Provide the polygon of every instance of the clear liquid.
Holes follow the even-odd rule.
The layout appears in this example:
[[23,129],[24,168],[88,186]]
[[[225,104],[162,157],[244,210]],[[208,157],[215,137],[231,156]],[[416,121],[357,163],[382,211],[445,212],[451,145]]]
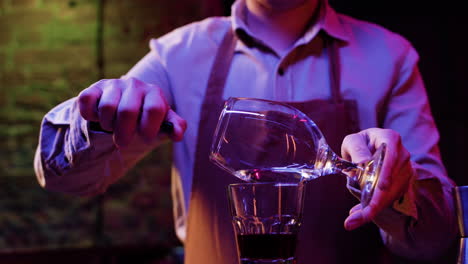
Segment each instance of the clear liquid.
[[301,182],[315,179],[321,175],[317,170],[308,168],[298,167],[274,167],[270,168],[255,169],[243,170],[239,170],[234,173],[236,177],[248,182],[267,182],[290,183],[299,183]]

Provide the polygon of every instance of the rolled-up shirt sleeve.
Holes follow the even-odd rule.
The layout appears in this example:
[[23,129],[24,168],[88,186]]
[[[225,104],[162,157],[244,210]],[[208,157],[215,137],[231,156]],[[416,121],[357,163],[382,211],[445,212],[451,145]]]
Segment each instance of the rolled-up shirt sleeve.
[[393,207],[383,211],[375,220],[376,224],[380,227],[380,231],[383,241],[391,251],[401,256],[412,259],[427,260],[434,260],[444,255],[449,247],[453,245],[458,230],[454,210],[452,190],[453,190],[452,183],[443,179],[436,177],[419,177],[423,168],[414,162],[415,174],[413,178],[407,195],[398,201],[395,202]]
[[422,259],[433,260],[444,254],[449,247],[454,243],[458,230],[453,193],[454,182],[448,177],[440,156],[438,145],[439,139],[439,134],[432,116],[423,82],[417,66],[418,56],[416,51],[409,45],[408,50],[401,59],[401,67],[393,90],[386,105],[387,112],[383,120],[382,127],[393,129],[400,133],[404,146],[411,152],[412,175],[407,175],[411,180],[406,194],[400,199],[394,202],[392,208],[388,208],[378,215],[374,221],[380,228],[383,241],[390,250],[398,255],[413,259]]
[[[91,135],[87,127],[87,122],[82,119],[77,108],[77,101],[75,97],[62,103],[54,108],[46,114],[42,121],[38,147],[36,151],[35,162],[35,169],[40,185],[50,190],[80,195],[91,195],[101,192],[105,190],[109,175],[101,174],[105,169],[105,164],[99,162],[100,158],[107,154],[115,151],[112,141],[112,136],[108,135]],[[101,137],[101,142],[96,146],[91,146],[91,137]],[[88,155],[93,155],[94,153],[96,157],[92,158]],[[90,162],[82,162],[87,159]],[[100,150],[95,150],[97,146]]]
[[49,190],[59,192],[82,196],[94,195],[104,192],[108,186],[124,175],[133,165],[154,147],[157,143],[150,145],[135,137],[131,145],[123,150],[117,148],[113,141],[113,134],[89,129],[89,123],[80,116],[76,97],[60,104],[47,113],[43,119],[34,161],[35,172],[40,185]]

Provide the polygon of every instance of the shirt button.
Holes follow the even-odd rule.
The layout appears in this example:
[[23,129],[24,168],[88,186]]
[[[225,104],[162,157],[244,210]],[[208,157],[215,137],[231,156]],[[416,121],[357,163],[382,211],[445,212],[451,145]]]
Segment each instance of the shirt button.
[[283,68],[279,68],[278,70],[278,74],[281,76],[285,75],[283,74],[285,73]]

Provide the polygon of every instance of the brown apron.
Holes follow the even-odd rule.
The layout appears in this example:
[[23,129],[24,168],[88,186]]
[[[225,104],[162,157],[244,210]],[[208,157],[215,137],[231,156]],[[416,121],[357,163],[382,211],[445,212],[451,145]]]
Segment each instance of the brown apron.
[[[193,180],[188,218],[187,237],[185,244],[185,264],[237,264],[237,252],[234,233],[228,208],[226,192],[227,184],[242,181],[225,172],[209,161],[210,145],[220,112],[224,104],[223,93],[225,82],[227,78],[237,38],[230,29],[226,34],[215,57],[202,107],[198,133]],[[344,230],[343,224],[350,208],[358,202],[346,188],[346,180],[344,175],[329,175],[310,182],[307,186],[304,208],[303,224],[300,231],[297,252],[298,264],[319,263],[323,264],[360,263],[382,263],[383,246],[376,227],[370,224],[351,232]],[[326,42],[324,50],[330,58],[331,100],[314,100],[290,104],[302,111],[316,122],[332,149],[339,154],[341,142],[347,134],[359,131],[356,101],[342,100],[339,89],[339,73],[338,48],[335,42]]]

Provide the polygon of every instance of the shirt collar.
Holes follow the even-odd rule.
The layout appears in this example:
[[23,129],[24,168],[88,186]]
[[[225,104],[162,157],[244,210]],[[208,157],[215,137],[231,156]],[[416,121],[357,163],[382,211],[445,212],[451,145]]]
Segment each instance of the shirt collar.
[[[320,6],[317,22],[312,24],[308,30],[304,34],[296,43],[295,46],[307,43],[313,40],[316,35],[322,30],[332,37],[344,41],[348,41],[350,38],[350,31],[341,21],[336,11],[329,5],[328,0],[322,0]],[[236,32],[242,32],[242,36],[238,35],[244,41],[246,37],[249,38],[249,42],[256,40],[255,36],[249,29],[246,23],[246,5],[245,0],[236,0],[232,6],[231,13],[232,29]]]
[[350,40],[351,36],[351,32],[350,28],[343,24],[337,12],[328,4],[328,0],[324,0],[321,10],[321,21],[322,25],[321,26],[324,31],[331,36],[335,38],[346,42]]

